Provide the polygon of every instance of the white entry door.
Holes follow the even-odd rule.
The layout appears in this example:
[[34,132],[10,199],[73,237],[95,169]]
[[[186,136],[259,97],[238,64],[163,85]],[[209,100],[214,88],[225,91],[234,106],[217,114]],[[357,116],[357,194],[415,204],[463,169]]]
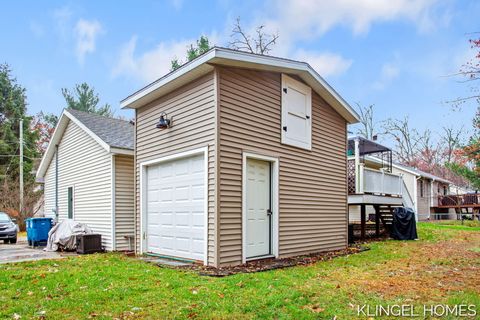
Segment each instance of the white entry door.
[[271,170],[270,162],[251,159],[247,159],[246,172],[246,237],[245,241],[246,247],[246,259],[268,255],[272,254],[271,241]]
[[205,185],[204,158],[203,154],[179,159],[154,165],[147,168],[147,207],[146,234],[147,252],[204,261],[205,235]]

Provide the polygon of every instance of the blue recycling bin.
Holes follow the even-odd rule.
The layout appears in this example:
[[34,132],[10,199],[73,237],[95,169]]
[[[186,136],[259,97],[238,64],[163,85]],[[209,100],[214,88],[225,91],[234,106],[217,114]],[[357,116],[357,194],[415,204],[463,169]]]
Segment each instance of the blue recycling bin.
[[28,244],[31,246],[35,246],[41,243],[46,243],[48,239],[48,234],[52,226],[52,218],[30,218],[26,220],[26,227]]

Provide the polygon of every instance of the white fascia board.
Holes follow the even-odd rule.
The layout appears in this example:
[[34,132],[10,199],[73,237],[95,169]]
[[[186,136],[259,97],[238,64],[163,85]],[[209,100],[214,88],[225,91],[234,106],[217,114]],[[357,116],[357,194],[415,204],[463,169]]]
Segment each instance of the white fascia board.
[[111,147],[110,146],[110,151],[112,154],[125,155],[133,156],[134,154],[134,150],[126,149]]
[[281,69],[285,72],[294,71],[293,73],[303,72],[307,72],[316,82],[320,84],[322,88],[314,88],[316,92],[321,91],[331,96],[334,100],[329,102],[337,102],[341,108],[345,109],[348,113],[342,113],[336,108],[338,112],[342,114],[351,125],[360,121],[359,116],[355,110],[320,76],[308,63],[273,57],[269,56],[255,55],[239,51],[222,50],[221,48],[216,50],[215,58],[239,61],[273,67]]
[[254,64],[256,69],[297,74],[306,80],[308,84],[333,106],[350,124],[359,123],[359,116],[353,108],[307,63],[263,55],[256,55],[240,51],[236,51],[219,48],[215,48],[202,56],[186,64],[126,98],[120,102],[121,108],[137,108],[143,105],[139,101],[155,91],[171,82],[176,80],[204,64],[209,63],[215,63],[241,67],[241,66],[250,67]]
[[216,51],[215,49],[198,58],[194,60],[190,63],[187,63],[176,70],[166,75],[158,80],[154,82],[142,89],[129,96],[120,102],[121,108],[134,108],[139,107],[134,105],[136,101],[148,95],[170,82],[188,73],[196,68],[212,59],[215,55]]
[[66,128],[69,121],[69,117],[65,113],[65,109],[61,115],[58,121],[53,134],[50,140],[46,150],[43,156],[37,171],[36,174],[36,181],[38,182],[42,181],[55,152],[55,147],[60,141]]
[[61,140],[69,121],[72,121],[90,136],[101,146],[109,153],[114,153],[130,155],[134,154],[134,150],[129,150],[117,148],[112,148],[104,141],[94,133],[66,109],[65,108],[61,115],[48,146],[46,151],[42,159],[36,174],[36,181],[40,181],[44,176],[52,158],[55,152],[55,145],[59,144]]

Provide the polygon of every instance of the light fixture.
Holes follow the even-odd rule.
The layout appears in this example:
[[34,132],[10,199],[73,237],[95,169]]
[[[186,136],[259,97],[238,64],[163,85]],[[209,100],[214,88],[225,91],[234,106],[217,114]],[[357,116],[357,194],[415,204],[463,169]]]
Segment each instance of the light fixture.
[[170,118],[170,120],[165,112],[162,112],[160,116],[159,122],[157,123],[156,128],[163,129],[169,128],[171,127],[171,123],[173,118]]

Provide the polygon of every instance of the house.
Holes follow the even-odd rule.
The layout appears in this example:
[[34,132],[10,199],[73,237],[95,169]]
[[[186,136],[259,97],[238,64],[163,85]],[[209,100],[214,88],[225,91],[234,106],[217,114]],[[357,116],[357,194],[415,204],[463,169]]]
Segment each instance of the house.
[[402,175],[394,172],[393,165],[392,150],[385,146],[357,135],[348,139],[348,158],[347,165],[348,187],[348,196],[350,231],[350,237],[363,239],[368,235],[380,236],[382,231],[388,231],[393,221],[393,211],[395,207],[402,207],[415,208],[414,199],[406,187],[405,182]]
[[134,161],[133,157],[134,137],[134,125],[127,121],[100,116],[75,110],[66,109],[62,113],[47,149],[43,157],[36,174],[37,181],[44,183],[44,214],[60,221],[68,218],[87,224],[93,231],[102,235],[102,242],[107,250],[127,250],[133,245],[134,227]]
[[[380,220],[390,220],[388,212],[395,207],[402,206],[413,208],[417,220],[422,220],[454,218],[453,210],[443,208],[439,201],[440,197],[449,194],[450,182],[444,179],[411,167],[393,162],[391,149],[376,142],[360,137],[350,137],[349,142],[348,156],[349,198],[350,209],[349,219],[351,223],[361,222],[361,206],[365,204],[365,220],[374,215],[378,209]],[[354,156],[358,153],[358,157]]]
[[216,267],[240,264],[249,260],[273,257],[285,257],[321,251],[340,249],[347,246],[347,208],[346,159],[347,125],[358,121],[357,113],[307,63],[215,47],[204,54],[129,96],[120,103],[125,108],[134,109],[136,114],[135,141],[136,177],[136,249],[139,254],[146,253],[198,261]]
[[393,165],[393,173],[402,174],[406,183],[406,187],[410,194],[413,195],[415,206],[414,208],[416,212],[418,220],[424,220],[447,219],[455,218],[454,212],[448,208],[441,208],[438,197],[450,194],[450,186],[451,182],[442,178],[411,167],[395,163]]

